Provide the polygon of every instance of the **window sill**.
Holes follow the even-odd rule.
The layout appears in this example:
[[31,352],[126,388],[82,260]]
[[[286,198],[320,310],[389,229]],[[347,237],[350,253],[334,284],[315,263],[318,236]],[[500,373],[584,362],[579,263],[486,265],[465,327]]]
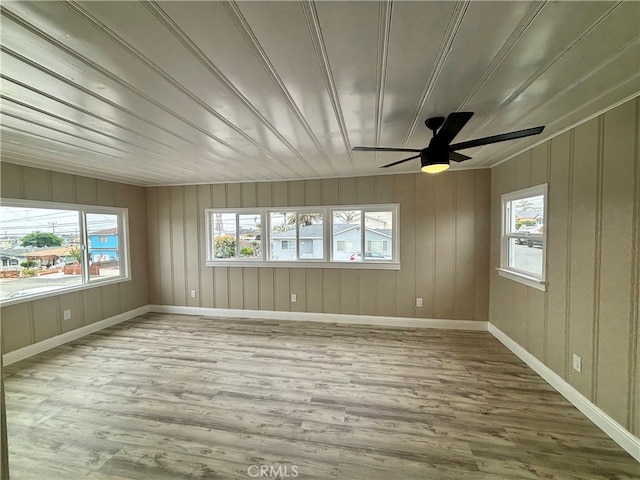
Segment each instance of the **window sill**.
[[228,261],[217,261],[208,260],[204,263],[208,267],[247,267],[290,268],[307,268],[348,269],[381,270],[401,270],[400,263],[396,262],[352,262],[348,261],[340,262],[339,261],[333,262],[320,261],[316,262],[310,261],[252,261],[248,260]]
[[0,304],[2,308],[22,303],[36,301],[42,299],[90,289],[130,281],[131,277],[117,277],[119,278],[100,280],[95,280],[90,283],[77,285],[59,289],[44,293],[34,295],[2,300]]
[[497,267],[496,269],[498,272],[499,276],[510,279],[542,291],[546,291],[546,282],[535,277],[524,274],[510,270],[502,268]]

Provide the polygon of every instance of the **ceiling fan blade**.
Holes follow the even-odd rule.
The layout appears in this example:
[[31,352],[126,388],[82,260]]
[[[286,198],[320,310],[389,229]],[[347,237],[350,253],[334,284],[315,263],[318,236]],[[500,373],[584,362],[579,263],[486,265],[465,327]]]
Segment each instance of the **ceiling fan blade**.
[[443,141],[444,143],[449,144],[462,129],[474,114],[473,112],[455,112],[450,114],[449,114],[441,128],[437,131],[436,137]]
[[451,151],[456,150],[460,150],[495,143],[506,141],[529,136],[536,135],[542,132],[545,127],[542,126],[532,128],[491,136],[468,141],[450,145],[449,148]]
[[418,149],[397,148],[383,147],[371,147],[357,146],[352,147],[352,151],[376,151],[399,152],[419,152],[422,150]]
[[404,162],[415,159],[420,157],[420,155],[417,155],[407,158],[381,166],[380,168],[385,168],[397,165]]
[[449,152],[449,160],[451,161],[460,162],[471,159],[471,157],[461,154],[457,152]]

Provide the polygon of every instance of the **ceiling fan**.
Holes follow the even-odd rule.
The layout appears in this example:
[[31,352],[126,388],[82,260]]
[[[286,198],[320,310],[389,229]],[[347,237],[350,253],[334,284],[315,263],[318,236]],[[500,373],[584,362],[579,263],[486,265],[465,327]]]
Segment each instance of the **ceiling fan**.
[[427,173],[438,173],[449,169],[450,161],[461,162],[472,158],[456,151],[494,143],[540,134],[545,126],[540,126],[453,144],[450,144],[474,114],[473,112],[453,112],[446,117],[433,117],[426,120],[425,125],[433,132],[433,136],[428,146],[422,149],[393,148],[383,147],[370,147],[356,146],[351,149],[355,151],[418,152],[416,155],[381,166],[381,168],[391,167],[407,161],[419,158],[421,159],[421,170]]

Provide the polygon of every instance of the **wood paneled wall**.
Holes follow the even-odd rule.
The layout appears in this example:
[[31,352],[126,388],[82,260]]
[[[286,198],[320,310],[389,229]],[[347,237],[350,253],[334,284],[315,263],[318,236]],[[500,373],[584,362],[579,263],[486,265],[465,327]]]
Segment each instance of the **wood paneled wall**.
[[[148,280],[146,214],[146,200],[144,188],[16,165],[3,161],[1,165],[1,194],[3,198],[27,199],[80,204],[127,207],[129,214],[129,233],[131,261],[131,281],[83,290],[1,308],[2,324],[2,351],[6,353],[89,324],[148,304]],[[62,312],[71,308],[72,320],[62,320]]]
[[[636,436],[640,435],[640,360],[638,343],[640,308],[640,205],[639,122],[640,99],[636,98],[492,169],[492,266],[499,266],[500,194],[547,182],[549,186],[547,229],[547,291],[543,292],[499,276],[492,268],[490,321],[496,325]],[[574,352],[582,358],[582,373],[576,371],[571,367]]]
[[[147,205],[149,245],[150,301],[154,304],[242,309],[336,313],[448,319],[488,320],[489,217],[490,213],[490,170],[469,170],[433,176],[418,174],[280,182],[205,185],[147,188]],[[401,270],[312,269],[271,267],[205,267],[205,208],[396,203],[400,204]],[[416,297],[423,297],[423,307],[415,308]],[[290,303],[290,293],[297,293],[297,303]],[[190,290],[196,290],[196,298],[189,297]]]

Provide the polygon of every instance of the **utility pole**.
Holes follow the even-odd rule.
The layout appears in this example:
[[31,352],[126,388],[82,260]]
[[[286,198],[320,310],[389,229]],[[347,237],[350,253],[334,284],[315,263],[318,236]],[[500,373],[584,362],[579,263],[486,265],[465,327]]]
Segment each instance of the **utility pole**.
[[59,222],[48,222],[49,225],[52,229],[53,234],[55,234],[55,225]]

